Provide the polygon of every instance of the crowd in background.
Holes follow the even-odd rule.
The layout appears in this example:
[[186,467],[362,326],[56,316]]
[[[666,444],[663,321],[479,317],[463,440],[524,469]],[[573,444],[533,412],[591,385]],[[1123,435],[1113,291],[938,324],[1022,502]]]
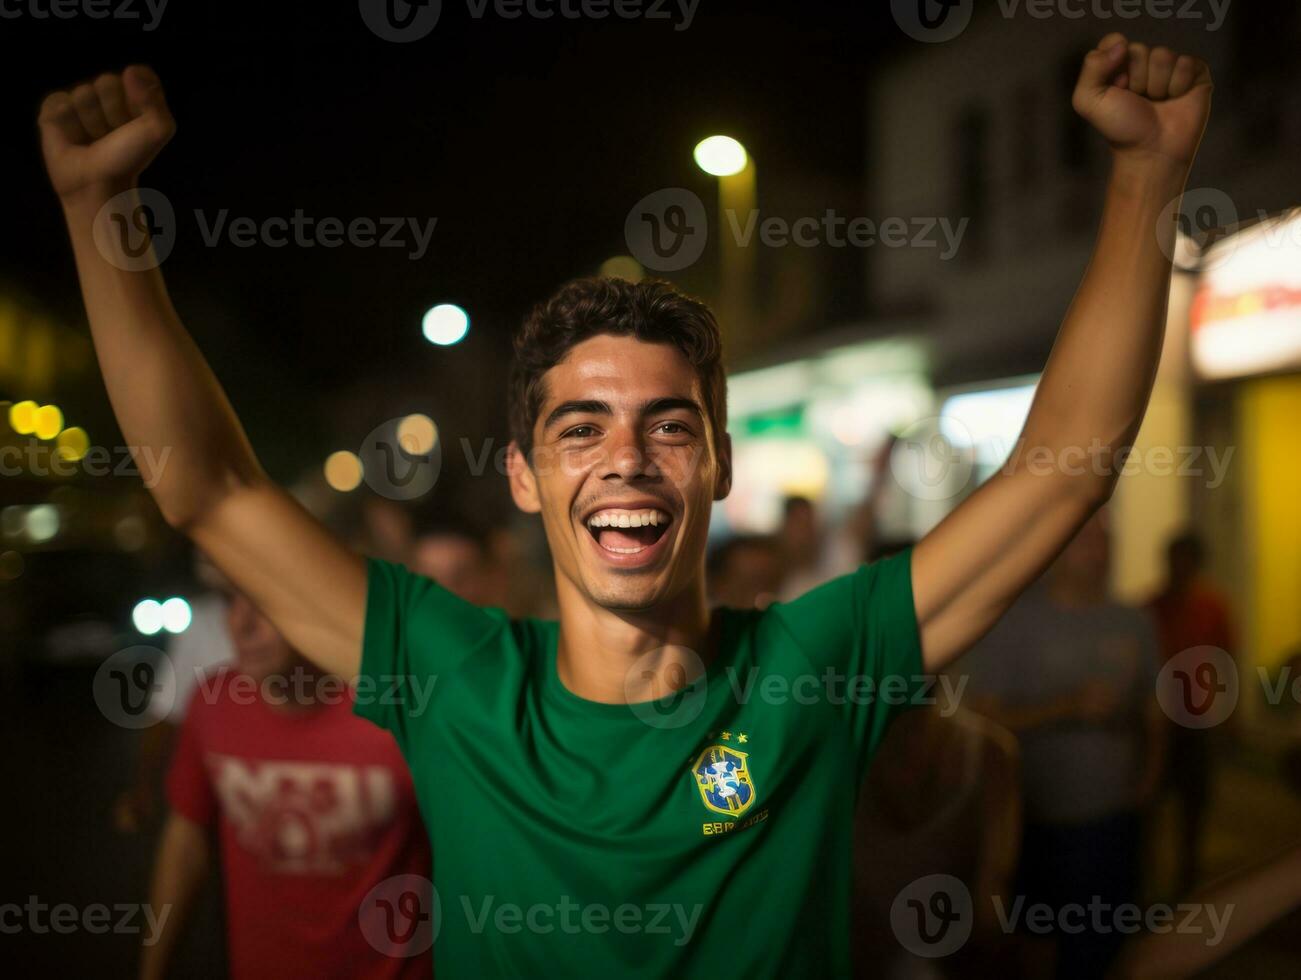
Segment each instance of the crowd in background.
[[[1179,726],[1162,713],[1155,696],[1158,672],[1168,659],[1195,646],[1235,651],[1227,601],[1201,572],[1202,548],[1196,533],[1183,533],[1169,543],[1167,582],[1145,609],[1121,605],[1108,596],[1109,524],[1104,510],[1086,524],[1063,554],[981,643],[957,663],[933,703],[906,712],[892,725],[865,782],[858,809],[854,943],[865,976],[979,975],[1101,977],[1126,962],[1126,935],[1113,930],[1033,935],[1000,922],[998,902],[1022,901],[1057,908],[1100,900],[1113,907],[1152,899],[1150,844],[1155,803],[1169,797],[1176,808],[1178,880],[1170,897],[1189,894],[1201,880],[1200,852],[1222,733]],[[431,874],[409,782],[386,736],[345,710],[318,711],[330,721],[307,726],[313,705],[226,707],[223,715],[193,693],[199,677],[313,669],[281,640],[269,621],[199,556],[195,575],[210,591],[194,604],[194,622],[168,649],[175,684],[156,720],[140,737],[137,779],[119,798],[115,819],[124,833],[155,826],[166,810],[154,876],[154,898],[177,906],[177,929],[146,955],[146,974],[162,976],[198,877],[222,866],[230,956],[263,959],[285,949],[306,905],[339,931],[340,951],[364,958],[333,906],[353,908],[368,884],[396,874]],[[554,588],[525,533],[511,523],[485,528],[446,517],[425,525],[396,503],[377,497],[366,500],[343,528],[360,551],[429,576],[466,601],[502,609],[512,616],[554,617]],[[840,527],[826,528],[814,501],[790,496],[774,535],[734,535],[710,549],[706,570],[711,602],[738,608],[766,608],[911,544],[879,539],[869,509],[859,509]],[[241,827],[231,819],[247,786],[204,770],[196,760],[205,740],[222,740],[222,756],[258,758],[270,749],[354,767],[330,791],[353,795],[338,827],[305,816],[274,827]],[[973,933],[960,953],[936,964],[901,944],[891,908],[909,883],[938,872],[958,879],[970,897]],[[275,868],[304,860],[347,866],[349,878],[335,893],[304,896]],[[384,770],[378,801],[349,788],[358,771]],[[429,969],[427,957],[379,959],[394,977]],[[312,808],[312,786],[289,789],[283,809]],[[219,824],[224,835],[220,857],[201,843]],[[165,781],[167,806],[157,798]]]

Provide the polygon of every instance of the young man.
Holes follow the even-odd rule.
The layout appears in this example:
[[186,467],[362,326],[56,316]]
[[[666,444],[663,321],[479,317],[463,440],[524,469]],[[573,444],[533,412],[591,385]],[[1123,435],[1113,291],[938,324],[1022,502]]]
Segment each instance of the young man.
[[175,947],[197,893],[212,864],[210,837],[217,831],[226,903],[227,949],[233,978],[294,976],[392,978],[427,977],[432,967],[427,945],[391,943],[377,927],[363,928],[359,923],[384,914],[377,902],[398,900],[401,887],[385,888],[405,875],[428,877],[430,854],[410,776],[392,737],[355,717],[349,692],[340,679],[321,675],[303,659],[244,595],[228,587],[226,623],[235,653],[233,665],[219,667],[196,681],[167,778],[169,812],[157,851],[150,901],[173,910],[158,943],[142,948],[141,977],[148,980],[168,975]]
[[542,518],[555,566],[559,621],[511,621],[458,599],[429,579],[351,554],[264,475],[221,389],[174,313],[157,270],[124,271],[96,248],[95,226],[170,138],[174,126],[157,77],[138,66],[47,98],[40,116],[47,167],[66,216],[100,363],[122,430],[132,446],[172,447],[165,470],[146,473],[165,519],[189,535],[259,604],[292,644],[324,669],[374,685],[406,677],[406,690],[437,677],[431,704],[369,702],[360,711],[393,731],[411,767],[436,854],[441,926],[435,957],[442,976],[823,976],[848,974],[851,816],[862,771],[912,676],[939,670],[981,636],[1113,490],[1114,456],[1138,431],[1161,346],[1175,224],[1157,219],[1181,193],[1209,112],[1211,80],[1201,61],[1109,35],[1084,61],[1073,104],[1112,144],[1113,164],[1097,250],[1053,352],[1015,458],[914,548],[764,611],[710,611],[703,572],[709,508],[730,491],[730,454],[717,326],[708,310],[662,284],[593,280],[571,284],[531,315],[515,347],[509,482],[516,504]]

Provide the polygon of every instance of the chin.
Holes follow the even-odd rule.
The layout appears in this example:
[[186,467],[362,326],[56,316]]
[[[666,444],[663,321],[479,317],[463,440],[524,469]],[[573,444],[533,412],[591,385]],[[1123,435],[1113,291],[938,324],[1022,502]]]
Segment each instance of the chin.
[[586,590],[588,597],[602,608],[613,611],[634,612],[643,612],[652,609],[665,599],[665,590],[660,582],[613,582],[607,581]]

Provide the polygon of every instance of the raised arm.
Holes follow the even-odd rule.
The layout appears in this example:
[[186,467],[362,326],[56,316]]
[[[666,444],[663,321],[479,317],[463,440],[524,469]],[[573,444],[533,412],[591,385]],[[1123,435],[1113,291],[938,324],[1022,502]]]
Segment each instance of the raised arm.
[[1083,523],[1112,494],[1126,448],[1132,445],[1146,408],[1162,344],[1176,225],[1159,219],[1167,205],[1181,195],[1209,113],[1212,87],[1208,67],[1197,58],[1129,42],[1112,33],[1087,55],[1073,97],[1073,107],[1109,140],[1112,160],[1100,231],[1086,274],[1066,316],[1041,379],[1026,425],[1006,465],[967,499],[916,546],[913,561],[914,596],[927,670],[936,672],[978,640],[1055,557]]
[[[157,267],[139,269],[114,249],[112,217],[104,207],[119,194],[135,195],[139,175],[172,136],[175,126],[157,76],[147,68],[132,66],[120,75],[102,75],[92,83],[49,95],[41,106],[39,123],[46,166],[66,219],[95,347],[115,414],[165,520],[192,538],[239,588],[249,595],[296,648],[321,668],[351,679],[358,671],[366,589],[364,561],[337,540],[264,474],[221,387],[177,317]],[[144,213],[118,205],[110,210],[134,218]]]

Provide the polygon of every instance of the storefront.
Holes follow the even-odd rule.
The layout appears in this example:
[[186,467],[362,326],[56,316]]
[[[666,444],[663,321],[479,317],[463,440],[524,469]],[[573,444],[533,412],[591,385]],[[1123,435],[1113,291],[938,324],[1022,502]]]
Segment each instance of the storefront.
[[1240,666],[1254,674],[1257,665],[1271,671],[1301,651],[1301,209],[1256,224],[1214,245],[1204,254],[1189,317],[1189,358],[1192,369],[1194,427],[1208,447],[1234,453],[1222,489],[1196,482],[1191,503],[1196,524],[1208,538],[1215,577],[1230,587],[1239,624]]

